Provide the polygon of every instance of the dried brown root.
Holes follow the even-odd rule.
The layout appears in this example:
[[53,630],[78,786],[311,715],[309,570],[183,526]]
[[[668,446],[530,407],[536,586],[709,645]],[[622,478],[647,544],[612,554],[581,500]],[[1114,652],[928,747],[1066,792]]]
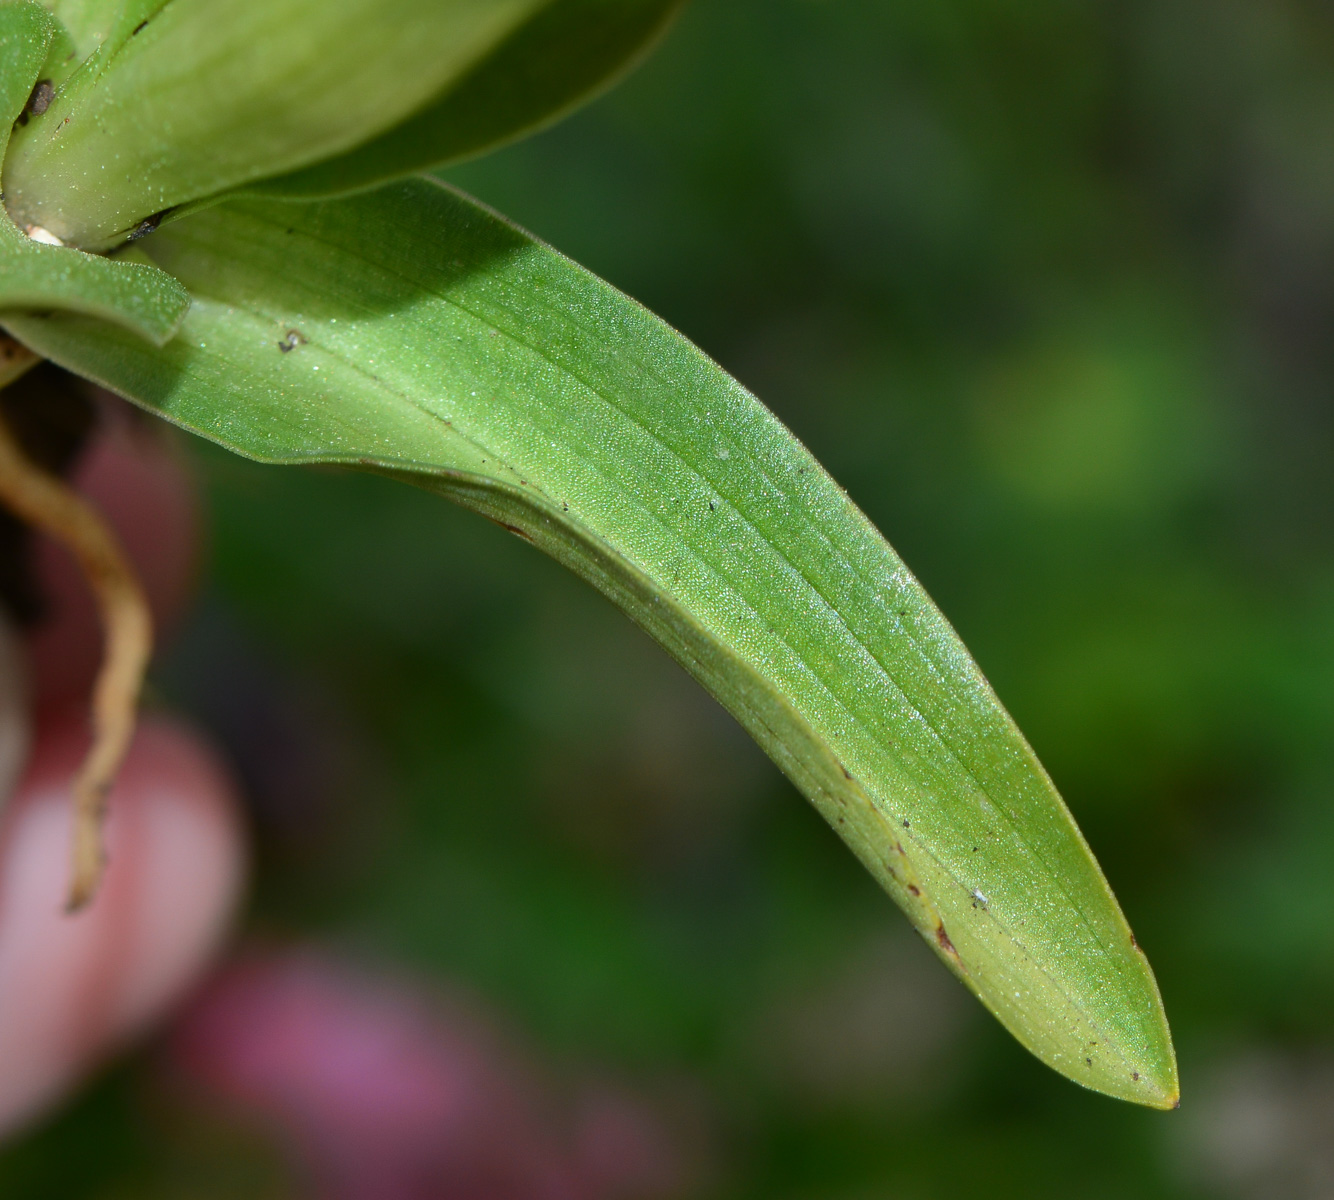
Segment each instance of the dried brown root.
[[100,514],[59,478],[28,460],[5,423],[0,419],[0,502],[20,519],[64,544],[78,561],[96,598],[104,628],[105,646],[103,662],[92,694],[93,743],[73,783],[74,813],[70,888],[66,910],[74,912],[88,904],[96,893],[105,863],[102,827],[108,793],[133,738],[139,696],[152,648],[152,621],[144,590],[110,528]]

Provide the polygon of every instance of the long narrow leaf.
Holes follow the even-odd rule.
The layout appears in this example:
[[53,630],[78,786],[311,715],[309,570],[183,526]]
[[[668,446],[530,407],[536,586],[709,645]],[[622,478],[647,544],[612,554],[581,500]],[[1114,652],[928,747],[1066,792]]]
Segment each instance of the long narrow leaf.
[[1088,1087],[1148,1105],[1172,1106],[1177,1094],[1174,1055],[1154,979],[1098,867],[1054,787],[950,627],[878,532],[792,435],[750,394],[652,314],[504,221],[441,185],[418,180],[347,199],[314,203],[243,199],[183,219],[149,240],[154,258],[189,286],[196,300],[179,336],[159,351],[87,318],[7,317],[6,328],[38,351],[221,443],[265,462],[338,462],[402,476],[482,512],[553,555],[610,595],[731,710],[834,827],[945,962],[1028,1048],[1058,1070]]

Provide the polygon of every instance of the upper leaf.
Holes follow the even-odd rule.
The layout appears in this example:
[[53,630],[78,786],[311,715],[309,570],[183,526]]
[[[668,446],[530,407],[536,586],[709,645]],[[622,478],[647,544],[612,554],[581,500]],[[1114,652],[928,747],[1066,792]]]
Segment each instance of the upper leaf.
[[[78,250],[35,242],[0,212],[0,309],[57,309],[87,313],[119,323],[159,343],[170,337],[189,305],[189,297],[179,283],[153,265],[104,259]],[[0,4],[0,157],[13,125],[27,109],[55,31],[46,9],[30,0]]]
[[65,2],[60,6],[76,24],[75,45],[97,48],[59,88],[51,106],[16,134],[5,165],[7,206],[19,224],[39,224],[70,244],[96,250],[114,246],[150,217],[265,178],[300,172],[333,158],[341,160],[289,184],[298,191],[345,190],[467,154],[530,128],[568,108],[626,62],[662,24],[678,0],[229,0],[222,20],[215,0],[124,0],[119,6]]
[[684,0],[555,0],[520,27],[432,105],[388,133],[346,155],[264,183],[261,190],[268,194],[311,197],[343,193],[386,182],[473,156],[553,122],[609,84],[647,49],[681,7]]
[[174,0],[129,29],[122,17],[91,59],[63,86],[46,112],[16,133],[5,164],[6,204],[18,223],[37,223],[68,243],[95,249],[114,244],[154,214],[277,173],[293,170],[350,149],[392,126],[428,103],[542,5],[539,0],[231,0],[222,20],[215,0]]
[[493,517],[592,581],[650,632],[737,716],[903,908],[934,950],[1028,1048],[1071,1079],[1116,1096],[1165,1108],[1177,1099],[1175,1059],[1154,979],[1098,867],[1054,787],[950,627],[881,536],[812,457],[754,397],[652,314],[504,221],[440,185],[417,181],[333,202],[238,200],[184,218],[149,240],[154,258],[188,284],[196,300],[178,338],[156,350],[96,321],[70,317],[7,316],[5,327],[37,351],[239,452],[270,462],[342,462],[407,478]]
[[97,51],[114,52],[135,27],[152,16],[166,4],[167,0],[47,0],[47,6],[53,12],[68,38],[74,56],[65,66],[63,54],[61,63],[51,64],[60,79],[67,77]]

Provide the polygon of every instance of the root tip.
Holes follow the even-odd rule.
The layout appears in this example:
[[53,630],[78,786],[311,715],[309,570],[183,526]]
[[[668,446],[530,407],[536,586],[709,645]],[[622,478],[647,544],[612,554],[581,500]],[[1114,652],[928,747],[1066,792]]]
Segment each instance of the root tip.
[[95,898],[100,886],[102,873],[100,869],[91,878],[76,878],[71,883],[64,910],[67,915],[75,915],[86,909]]

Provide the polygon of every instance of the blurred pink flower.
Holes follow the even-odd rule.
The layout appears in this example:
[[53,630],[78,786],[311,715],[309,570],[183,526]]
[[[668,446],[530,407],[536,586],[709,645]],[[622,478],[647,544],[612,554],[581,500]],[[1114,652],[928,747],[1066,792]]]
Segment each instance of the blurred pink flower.
[[645,1200],[681,1195],[685,1171],[662,1125],[646,1105],[618,1088],[593,1091],[559,1112],[526,1066],[478,1021],[404,980],[373,976],[312,951],[252,954],[226,970],[189,1009],[172,1039],[171,1059],[198,1087],[279,1136],[323,1200]]

